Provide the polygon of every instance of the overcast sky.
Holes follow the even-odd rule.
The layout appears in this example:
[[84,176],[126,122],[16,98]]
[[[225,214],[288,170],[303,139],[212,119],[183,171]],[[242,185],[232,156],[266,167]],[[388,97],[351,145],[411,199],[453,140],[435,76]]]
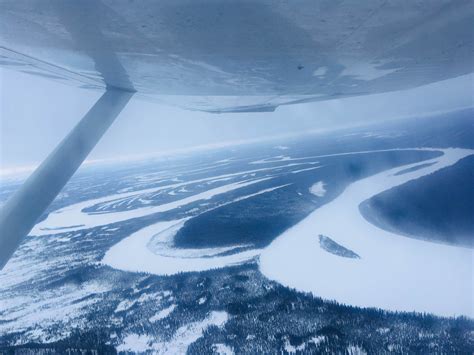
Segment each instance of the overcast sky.
[[[306,104],[282,106],[273,113],[212,114],[193,112],[133,99],[125,109],[91,154],[89,159],[103,159],[186,148],[194,146],[249,139],[344,126],[350,124],[403,117],[435,111],[445,111],[473,105],[474,75],[469,75],[406,91]],[[96,101],[101,94],[69,86],[46,79],[0,68],[0,170],[10,170],[14,167],[32,166],[40,163]]]

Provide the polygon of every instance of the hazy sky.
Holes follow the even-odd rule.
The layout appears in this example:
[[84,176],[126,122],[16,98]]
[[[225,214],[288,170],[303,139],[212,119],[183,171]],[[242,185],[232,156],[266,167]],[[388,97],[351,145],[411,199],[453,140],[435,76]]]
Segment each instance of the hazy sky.
[[[421,114],[433,111],[444,111],[473,105],[473,74],[406,91],[306,104],[279,107],[274,113],[213,114],[194,112],[133,99],[93,151],[89,159],[106,159],[122,156],[164,151],[229,141],[253,139],[261,137],[328,128],[355,123]],[[96,101],[101,94],[69,86],[46,79],[3,69],[0,70],[0,170],[40,163]]]

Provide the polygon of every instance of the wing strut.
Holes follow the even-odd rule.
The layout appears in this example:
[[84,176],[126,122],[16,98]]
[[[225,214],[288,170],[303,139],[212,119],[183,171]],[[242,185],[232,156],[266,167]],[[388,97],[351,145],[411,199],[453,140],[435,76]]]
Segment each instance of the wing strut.
[[19,245],[22,240],[31,230],[37,221],[85,159],[128,102],[134,93],[127,91],[111,88],[106,91],[82,119],[38,168],[34,172],[21,187],[6,203],[0,210],[0,270],[2,269]]

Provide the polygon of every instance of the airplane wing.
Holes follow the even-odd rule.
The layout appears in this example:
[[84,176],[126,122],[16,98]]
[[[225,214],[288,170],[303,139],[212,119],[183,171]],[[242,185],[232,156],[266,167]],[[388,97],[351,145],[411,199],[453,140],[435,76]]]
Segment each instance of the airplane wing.
[[87,89],[102,90],[107,86],[138,92],[135,96],[193,110],[225,112],[271,111],[280,105],[324,100],[407,89],[474,72],[473,49],[474,2],[461,0],[390,1],[386,0],[351,1],[301,0],[295,2],[268,0],[249,1],[181,0],[1,0],[0,5],[0,64],[5,67],[50,78]]

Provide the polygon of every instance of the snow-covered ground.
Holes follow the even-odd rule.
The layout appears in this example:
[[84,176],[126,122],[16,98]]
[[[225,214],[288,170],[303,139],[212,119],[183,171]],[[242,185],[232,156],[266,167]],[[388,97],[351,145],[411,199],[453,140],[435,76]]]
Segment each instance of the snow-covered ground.
[[319,181],[315,183],[310,187],[310,193],[318,197],[323,197],[325,194],[326,193],[325,184],[323,181]]
[[91,228],[110,224],[135,218],[142,217],[155,213],[168,211],[201,200],[208,200],[218,195],[222,194],[263,181],[270,179],[268,178],[262,178],[233,183],[217,187],[182,199],[156,206],[147,206],[131,210],[117,211],[110,213],[100,213],[98,214],[83,212],[83,209],[105,202],[112,201],[122,198],[144,193],[148,193],[152,190],[156,191],[157,189],[148,189],[140,192],[126,193],[114,195],[78,203],[55,211],[49,214],[45,220],[37,224],[33,229],[30,234],[35,236],[54,234]]
[[[191,249],[174,247],[174,238],[176,234],[188,219],[181,220],[159,222],[138,231],[125,238],[108,250],[103,258],[102,263],[123,271],[146,272],[158,275],[169,275],[181,272],[201,271],[219,268],[244,263],[259,255],[260,249],[247,250],[233,254],[219,255],[247,247],[247,245],[234,245],[229,247],[201,248]],[[261,190],[257,192],[239,197],[224,204],[233,203],[288,186],[288,184],[278,186]]]
[[177,306],[174,304],[172,304],[172,305],[158,312],[158,313],[151,317],[149,319],[150,322],[155,322],[163,319],[167,317],[174,311]]
[[31,340],[46,342],[56,341],[65,336],[69,335],[70,329],[65,328],[61,328],[56,331],[53,336],[46,330],[58,324],[68,324],[71,326],[84,326],[85,321],[81,316],[86,309],[92,306],[101,299],[102,294],[108,292],[113,287],[110,283],[102,282],[90,282],[82,284],[80,288],[73,285],[66,285],[53,290],[44,290],[40,296],[30,294],[20,297],[11,297],[7,291],[0,299],[0,303],[1,307],[0,311],[0,334],[28,331],[27,338]]
[[234,353],[233,349],[229,346],[225,344],[219,343],[213,345],[213,350],[216,354],[221,355],[230,355],[234,354]]
[[150,351],[155,354],[185,354],[189,346],[201,337],[203,333],[208,327],[213,325],[219,327],[223,327],[227,321],[229,316],[226,312],[216,311],[212,311],[205,319],[201,321],[190,323],[177,329],[171,340],[168,341],[158,342],[151,337],[146,335],[134,334],[130,334],[123,338],[123,342],[117,348],[118,351],[143,352]]
[[[186,220],[162,221],[146,227],[123,239],[105,253],[102,263],[121,270],[167,275],[183,272],[208,270],[247,262],[260,255],[260,269],[266,276],[289,286],[327,298],[354,305],[379,307],[392,310],[425,311],[445,315],[474,314],[472,302],[473,282],[472,270],[473,252],[468,249],[406,238],[377,228],[364,219],[359,212],[360,203],[383,191],[451,165],[474,152],[461,149],[444,149],[442,157],[397,167],[353,183],[335,200],[315,211],[305,219],[285,232],[263,251],[245,249],[248,245],[238,245],[227,247],[190,249],[174,247],[174,237]],[[380,152],[415,150],[411,149],[388,149],[382,150],[349,152],[296,158],[281,156],[254,161],[248,164],[264,164],[286,161],[284,165],[248,170],[149,189],[124,192],[71,205],[53,212],[32,231],[33,236],[75,231],[118,222],[178,208],[197,201],[208,200],[215,196],[272,179],[273,175],[260,178],[249,178],[257,172],[265,171],[272,174],[282,168],[304,165],[301,169],[288,171],[294,173],[320,168],[317,161],[293,163],[289,161]],[[99,204],[114,203],[130,197],[138,197],[169,188],[182,189],[191,183],[224,181],[237,176],[244,180],[216,187],[160,205],[140,207],[133,210],[86,213],[83,209]],[[360,256],[360,259],[350,259],[329,253],[319,245],[319,235],[323,235]],[[287,186],[287,184],[265,189],[221,203],[219,207]],[[316,196],[325,196],[327,181],[316,181],[309,190]]]
[[[302,163],[293,163],[270,167],[242,171],[184,182],[177,183],[158,187],[132,191],[121,192],[116,194],[80,202],[51,212],[46,219],[35,225],[30,234],[36,236],[55,234],[92,228],[146,216],[156,213],[169,211],[194,202],[202,200],[209,200],[215,196],[229,192],[267,180],[272,178],[268,177],[257,179],[250,179],[228,184],[207,190],[203,192],[157,206],[145,206],[131,210],[117,211],[106,213],[89,213],[82,211],[86,208],[101,204],[99,210],[111,204],[115,204],[124,199],[131,198],[137,198],[169,189],[180,189],[172,191],[171,195],[175,195],[178,192],[183,192],[184,187],[192,184],[205,182],[212,184],[221,181],[225,181],[237,177],[241,177],[251,176],[255,173],[265,172],[272,173],[273,171],[277,172],[284,168],[290,168],[298,166],[304,166],[318,164],[315,162],[306,162]],[[307,171],[303,169],[295,172]]]
[[[183,225],[183,220],[173,221],[159,222],[136,232],[115,245],[107,251],[102,261],[105,264],[120,270],[138,272],[146,272],[158,275],[169,275],[181,272],[203,271],[243,263],[253,258],[259,254],[261,250],[249,250],[233,254],[222,256],[216,255],[230,250],[227,248],[185,249],[173,249],[167,242],[174,237],[177,230]],[[152,238],[164,239],[166,241],[158,248],[150,248],[149,243]]]
[[[473,287],[473,249],[445,245],[404,237],[378,228],[363,218],[359,211],[359,205],[364,201],[381,192],[429,174],[454,164],[464,157],[474,154],[473,150],[457,149],[444,149],[442,156],[425,162],[434,164],[396,176],[399,171],[408,169],[420,163],[410,164],[385,171],[353,183],[336,199],[311,213],[308,217],[279,236],[262,252],[259,262],[261,272],[269,278],[296,289],[312,293],[318,296],[357,306],[378,307],[391,310],[429,312],[445,316],[463,315],[474,316]],[[324,235],[360,255],[360,259],[337,256],[321,248],[318,235]]]

